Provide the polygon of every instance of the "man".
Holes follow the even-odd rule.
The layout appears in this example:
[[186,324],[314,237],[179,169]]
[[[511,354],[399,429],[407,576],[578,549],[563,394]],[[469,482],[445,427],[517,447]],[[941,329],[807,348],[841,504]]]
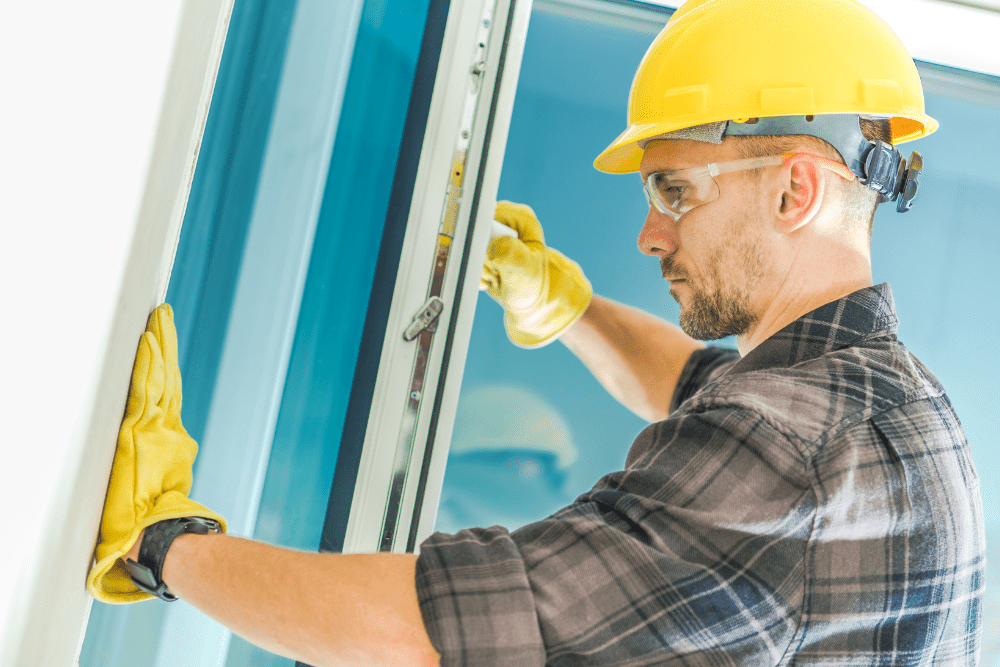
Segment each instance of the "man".
[[[579,266],[544,245],[541,227],[529,207],[501,202],[496,217],[519,233],[492,241],[482,279],[504,309],[510,340],[529,348],[560,339],[584,361],[614,396],[653,423],[634,442],[622,471],[611,473],[569,507],[511,534],[499,527],[433,535],[418,556],[305,554],[218,534],[225,521],[187,499],[194,445],[180,427],[176,345],[168,306],[155,310],[139,349],[89,589],[112,602],[176,594],[264,648],[313,664],[578,665],[975,665],[978,658],[984,539],[978,486],[963,432],[940,384],[895,337],[896,320],[889,287],[871,285],[870,224],[878,201],[895,200],[906,211],[915,195],[920,156],[905,161],[890,144],[932,132],[913,63],[886,25],[852,0],[693,0],[679,10],[651,47],[635,75],[629,107],[630,126],[595,162],[604,171],[639,172],[651,207],[638,242],[641,251],[657,258],[681,310],[682,330],[640,311],[594,296]],[[700,341],[736,334],[739,352],[704,347]]]

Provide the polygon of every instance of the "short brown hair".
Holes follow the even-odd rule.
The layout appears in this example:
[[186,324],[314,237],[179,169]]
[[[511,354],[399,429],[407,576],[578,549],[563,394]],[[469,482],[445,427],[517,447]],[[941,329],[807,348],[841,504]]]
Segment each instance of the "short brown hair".
[[[847,164],[838,150],[826,141],[809,135],[789,135],[785,136],[745,136],[735,137],[738,141],[737,150],[741,157],[748,158],[782,154],[804,148],[809,152]],[[879,194],[856,180],[845,184],[844,199],[846,209],[849,217],[867,225],[869,242],[875,213],[879,200]],[[872,120],[861,118],[860,125],[863,135],[870,141],[878,140],[891,144],[892,135],[890,119]],[[759,177],[763,170],[753,170],[751,173]]]

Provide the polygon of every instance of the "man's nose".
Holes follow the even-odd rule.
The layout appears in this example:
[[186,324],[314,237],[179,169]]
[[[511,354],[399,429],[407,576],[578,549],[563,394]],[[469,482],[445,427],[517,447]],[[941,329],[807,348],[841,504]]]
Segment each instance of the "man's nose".
[[638,248],[643,254],[661,256],[670,255],[676,252],[678,248],[678,240],[675,220],[670,216],[662,214],[654,207],[650,206],[644,225],[638,237]]

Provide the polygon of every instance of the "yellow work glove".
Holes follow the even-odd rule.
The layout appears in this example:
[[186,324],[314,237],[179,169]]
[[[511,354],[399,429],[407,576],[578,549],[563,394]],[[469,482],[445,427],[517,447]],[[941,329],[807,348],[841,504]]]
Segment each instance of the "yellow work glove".
[[546,247],[541,226],[532,209],[525,205],[502,201],[497,204],[495,220],[517,231],[518,238],[499,236],[490,242],[482,273],[481,286],[505,309],[505,325],[508,337],[516,345],[526,348],[541,347],[553,341],[585,312],[592,298],[592,288],[578,264],[553,249]]
[[192,485],[192,467],[198,447],[182,426],[180,414],[182,396],[177,354],[177,340],[171,306],[164,304],[152,312],[138,346],[125,413],[119,433],[96,549],[96,561],[87,577],[87,588],[96,599],[110,603],[128,603],[153,598],[133,584],[127,567],[120,558],[130,549],[143,529],[158,521],[189,516],[217,519],[225,532],[226,520],[187,497]]

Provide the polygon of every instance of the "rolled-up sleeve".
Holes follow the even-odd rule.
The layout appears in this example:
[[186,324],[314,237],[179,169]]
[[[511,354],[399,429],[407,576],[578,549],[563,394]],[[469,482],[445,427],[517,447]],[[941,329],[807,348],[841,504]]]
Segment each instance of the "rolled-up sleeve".
[[434,534],[422,544],[417,566],[417,591],[427,631],[445,667],[461,665],[674,665],[759,664],[778,661],[793,635],[803,590],[803,561],[814,508],[801,457],[785,438],[754,412],[729,406],[692,413],[685,409],[642,432],[631,449],[626,469],[603,477],[592,490],[552,516],[510,533],[499,527]]
[[526,564],[516,544],[506,529],[496,526],[486,529],[478,528],[463,530],[453,535],[436,533],[423,543],[417,565],[416,582],[422,615],[433,644],[442,656],[441,665],[519,665],[525,667],[545,664],[545,653],[537,616],[534,597],[525,568]]

